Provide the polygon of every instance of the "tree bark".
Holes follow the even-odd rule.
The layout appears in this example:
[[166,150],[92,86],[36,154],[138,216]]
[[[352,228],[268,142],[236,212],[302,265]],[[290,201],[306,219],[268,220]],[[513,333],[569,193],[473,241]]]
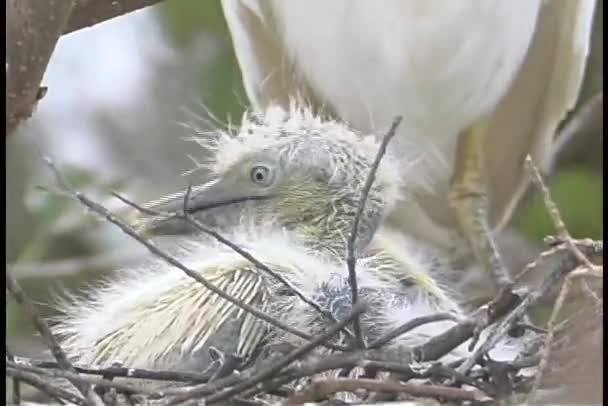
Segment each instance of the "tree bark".
[[6,76],[7,80],[6,97],[7,115],[6,120],[7,136],[13,133],[21,122],[31,116],[38,102],[46,92],[46,88],[40,85],[51,55],[60,36],[139,9],[156,4],[163,0],[7,0],[7,26],[6,37],[7,55]]

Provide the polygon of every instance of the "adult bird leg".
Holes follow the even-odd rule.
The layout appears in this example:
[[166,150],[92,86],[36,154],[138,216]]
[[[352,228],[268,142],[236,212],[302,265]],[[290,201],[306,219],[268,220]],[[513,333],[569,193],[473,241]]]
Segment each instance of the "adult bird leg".
[[451,180],[448,198],[455,211],[461,228],[473,251],[475,257],[484,269],[492,276],[495,292],[511,285],[512,281],[501,258],[488,223],[488,201],[483,152],[484,138],[486,134],[486,120],[482,118],[478,120],[460,134],[457,147],[454,172]]

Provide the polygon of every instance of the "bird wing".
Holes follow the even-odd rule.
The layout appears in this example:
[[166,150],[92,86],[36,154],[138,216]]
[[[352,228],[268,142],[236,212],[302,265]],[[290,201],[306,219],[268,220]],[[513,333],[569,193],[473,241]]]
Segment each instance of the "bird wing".
[[288,58],[275,23],[276,19],[272,17],[273,7],[272,2],[252,0],[221,0],[226,21],[230,31],[237,59],[240,66],[244,87],[250,102],[257,109],[263,109],[272,103],[288,108],[291,99],[303,100],[313,109],[323,108],[325,114],[332,114],[331,107],[326,105],[307,82],[299,73],[296,66]]
[[[529,153],[538,164],[546,164],[557,126],[576,102],[584,73],[589,45],[595,0],[553,0],[544,2],[539,15],[535,34],[524,63],[510,89],[489,119],[489,134],[486,145],[487,178],[489,183],[490,221],[494,225],[503,223],[508,220],[515,205],[519,200],[528,183],[523,163]],[[232,37],[247,94],[254,107],[265,107],[271,102],[287,105],[287,97],[293,94],[310,102],[313,106],[322,107],[325,113],[332,114],[331,108],[324,99],[321,104],[315,92],[289,60],[281,42],[281,34],[276,24],[277,19],[273,15],[273,2],[254,0],[222,0],[224,12]]]
[[[164,267],[162,273],[148,272],[130,272],[123,281],[109,283],[103,288],[94,290],[88,299],[71,298],[70,302],[61,304],[63,314],[54,331],[64,337],[63,346],[70,355],[81,362],[107,366],[118,359],[127,366],[146,368],[158,366],[173,367],[193,364],[198,359],[208,359],[207,349],[211,344],[224,352],[247,356],[255,347],[265,332],[265,324],[252,315],[233,303],[220,297],[196,281],[174,269]],[[263,279],[253,265],[236,254],[226,254],[199,264],[187,265],[192,269],[198,269],[211,283],[245,304],[263,309],[267,293]]]
[[547,164],[557,127],[577,101],[584,74],[590,40],[595,0],[553,0],[544,2],[539,15],[535,34],[524,63],[509,91],[501,101],[490,118],[489,131],[486,147],[486,162],[488,173],[490,204],[490,217],[493,224],[501,224],[508,220],[512,211],[528,184],[524,161],[528,153],[540,167]]

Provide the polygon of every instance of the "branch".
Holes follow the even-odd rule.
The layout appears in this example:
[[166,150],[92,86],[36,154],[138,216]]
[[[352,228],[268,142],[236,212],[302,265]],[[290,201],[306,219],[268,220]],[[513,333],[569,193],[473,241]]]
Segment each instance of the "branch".
[[[230,389],[215,394],[205,399],[205,404],[213,404],[228,399],[241,393],[250,388],[254,387],[259,383],[271,378],[280,372],[284,368],[293,362],[302,358],[338,333],[345,326],[364,311],[364,305],[355,303],[350,314],[346,318],[330,328],[324,333],[277,361],[272,363],[265,368],[260,368],[260,371],[249,379],[245,379],[235,385]],[[168,404],[172,405],[177,404],[198,396],[197,391],[194,387],[186,396],[181,397],[177,397]],[[208,389],[203,386],[204,389]]]
[[[58,365],[64,370],[68,372],[77,373],[69,361],[65,353],[53,335],[47,324],[40,315],[36,309],[33,303],[25,293],[11,273],[6,271],[6,282],[7,288],[21,306],[23,306],[26,312],[31,318],[35,327],[46,343],[52,354],[57,361]],[[94,393],[89,385],[73,382],[78,389],[89,403],[89,396],[92,396],[93,400],[90,403],[95,405],[97,400],[101,401]]]
[[[298,297],[303,301],[328,320],[335,324],[337,321],[330,312],[323,310],[320,305],[313,300],[309,298],[288,280],[258,260],[250,253],[246,250],[240,247],[217,232],[206,227],[192,216],[187,204],[192,189],[190,186],[184,195],[184,205],[182,213],[170,213],[170,217],[182,220],[193,227],[193,228],[210,236],[220,243],[228,247],[248,261],[258,269],[268,274],[284,286],[291,293]],[[148,208],[142,207],[122,196],[116,192],[112,192],[112,195],[141,212],[149,215],[158,216],[163,214]],[[352,335],[347,329],[342,330],[347,336],[352,337]]]
[[87,404],[84,399],[68,391],[53,385],[45,379],[34,373],[31,373],[13,368],[7,365],[6,370],[7,376],[11,376],[20,380],[34,387],[56,399],[64,399],[76,405],[85,405]]
[[141,9],[160,3],[163,0],[114,0],[110,1],[106,0],[102,1],[96,0],[76,0],[73,9],[63,33],[64,35],[81,29],[86,28],[110,19]]
[[7,107],[6,132],[7,136],[13,133],[21,122],[31,117],[39,100],[46,94],[47,88],[39,86],[57,42],[62,34],[66,34],[139,9],[159,3],[162,0],[64,0],[52,2],[36,0],[7,0],[7,64],[6,75],[7,79],[6,100]]
[[[109,222],[115,225],[125,233],[137,241],[145,247],[152,253],[169,264],[179,269],[187,275],[223,299],[275,327],[309,341],[313,340],[313,337],[292,327],[246,303],[225,292],[220,288],[217,287],[199,273],[183,265],[176,257],[169,254],[158,247],[152,242],[143,238],[128,224],[115,216],[103,206],[95,202],[82,193],[75,190],[72,187],[50,158],[43,156],[42,158],[53,173],[60,188],[70,195],[70,197],[78,201],[84,206],[104,218]],[[325,345],[333,349],[344,350],[343,346],[332,345],[326,342]]]
[[[388,144],[395,134],[396,130],[402,119],[399,115],[393,122],[389,130],[384,137],[378,149],[377,153],[362,190],[352,228],[347,244],[347,258],[346,258],[349,276],[349,283],[351,291],[351,306],[358,302],[358,288],[356,270],[356,263],[357,259],[354,252],[361,217],[378,168],[385,153]],[[360,348],[364,348],[365,344],[362,335],[359,317],[355,317],[353,323],[354,333]]]
[[386,381],[382,381],[367,379],[326,379],[328,380],[314,382],[292,396],[287,401],[284,405],[300,405],[309,402],[319,401],[326,398],[330,395],[340,392],[354,392],[362,389],[377,392],[384,392],[403,393],[418,397],[435,398],[454,401],[467,401],[486,402],[492,399],[478,390],[468,390],[436,385],[427,385]]
[[142,258],[142,255],[130,249],[116,252],[108,252],[88,257],[80,257],[41,263],[16,263],[8,266],[8,269],[20,280],[28,278],[51,278],[62,277],[75,274],[93,269],[114,269],[122,267],[135,262]]
[[7,62],[6,75],[7,81],[6,94],[7,114],[6,118],[7,136],[14,132],[20,122],[31,116],[39,99],[43,97],[46,89],[39,87],[47,65],[56,44],[67,23],[74,2],[65,0],[52,3],[36,0],[7,0]]
[[570,119],[557,136],[551,152],[549,156],[551,160],[548,166],[548,172],[553,173],[557,169],[569,165],[587,161],[597,155],[600,157],[599,162],[602,163],[603,125],[603,91],[601,91],[586,101]]

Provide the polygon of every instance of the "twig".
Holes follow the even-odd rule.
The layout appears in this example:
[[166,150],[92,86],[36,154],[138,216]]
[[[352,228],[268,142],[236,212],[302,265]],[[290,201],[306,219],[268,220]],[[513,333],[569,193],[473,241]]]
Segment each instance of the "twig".
[[[322,309],[320,305],[305,295],[296,287],[290,282],[278,273],[272,270],[247,251],[221,235],[217,232],[206,227],[191,215],[186,203],[189,199],[192,188],[190,186],[184,195],[184,205],[182,213],[175,213],[171,214],[171,218],[180,218],[198,230],[210,236],[222,244],[228,247],[248,261],[257,268],[268,274],[286,287],[288,291],[299,297],[303,301],[314,309],[327,319],[333,323],[338,323],[331,313]],[[163,214],[152,209],[142,207],[113,191],[112,195],[116,197],[128,205],[147,214],[157,216]],[[345,329],[346,335],[352,337],[352,333]]]
[[161,0],[117,0],[107,1],[85,0],[76,0],[71,14],[66,27],[63,33],[64,35],[99,23],[146,7],[154,5],[161,2]]
[[391,331],[382,337],[379,338],[368,345],[368,349],[378,349],[397,337],[425,324],[447,320],[458,321],[454,315],[446,313],[439,313],[432,315],[419,317],[412,319]]
[[523,317],[531,306],[537,302],[548,292],[554,287],[559,285],[560,281],[575,269],[578,261],[572,261],[572,258],[569,258],[558,265],[543,281],[537,288],[529,292],[523,299],[516,308],[509,312],[499,325],[494,328],[488,335],[484,343],[477,348],[474,352],[458,369],[459,372],[464,373],[468,372],[473,365],[484,355],[495,346],[496,343],[508,333],[512,325]]
[[[42,337],[59,365],[65,371],[77,373],[69,361],[65,353],[53,335],[47,324],[39,314],[33,303],[25,293],[11,273],[12,272],[6,271],[6,280],[7,288],[14,297],[17,302],[23,307],[32,320],[35,327]],[[75,382],[73,383],[88,401],[88,394],[93,391],[89,386]]]
[[[126,377],[136,379],[140,379],[166,381],[203,383],[208,381],[212,373],[198,373],[179,371],[152,370],[114,366],[106,368],[92,368],[76,365],[74,365],[74,369],[81,374],[105,376],[109,379],[120,377]],[[44,369],[55,369],[60,368],[56,362],[48,361],[43,361],[21,357],[14,357],[13,361],[18,365],[24,365]]]
[[572,115],[566,124],[560,131],[556,138],[549,156],[552,157],[549,166],[549,171],[553,172],[557,169],[565,165],[574,164],[583,159],[592,151],[598,147],[601,148],[603,133],[601,130],[603,126],[603,90],[588,99]]
[[[346,318],[330,328],[324,333],[320,335],[313,340],[290,353],[281,359],[264,368],[262,368],[254,375],[250,378],[239,382],[230,389],[212,395],[205,399],[205,404],[209,405],[215,403],[228,399],[239,394],[263,381],[273,377],[284,368],[296,360],[300,359],[312,351],[331,338],[358,315],[364,311],[364,304],[355,304],[352,309],[351,313]],[[197,389],[193,387],[189,394],[185,396],[179,396],[172,400],[169,404],[174,405],[197,396]]]
[[114,252],[108,252],[88,257],[79,258],[72,258],[50,262],[38,263],[17,263],[8,265],[8,269],[13,273],[18,280],[29,278],[51,277],[52,278],[76,274],[85,271],[89,271],[92,269],[107,269],[125,266],[142,258],[142,255],[133,252],[133,249]]
[[40,85],[47,65],[57,41],[66,25],[73,6],[73,1],[60,1],[53,5],[49,3],[35,0],[8,0],[6,4],[7,19],[6,34],[8,40],[6,54],[7,58],[6,71],[7,84],[6,91],[6,136],[12,134],[20,123],[31,116],[38,102],[46,92]]
[[[88,198],[86,195],[73,189],[73,188],[58,169],[50,158],[42,156],[43,159],[54,174],[59,186],[86,207],[104,218],[109,222],[115,225],[126,234],[133,238],[144,246],[153,254],[162,259],[169,264],[179,269],[187,275],[223,299],[233,304],[248,313],[280,329],[309,341],[313,340],[310,335],[293,328],[271,316],[247,304],[227,293],[210,282],[199,273],[185,266],[175,257],[167,253],[158,247],[152,242],[139,236],[133,228],[123,221],[115,216],[104,207]],[[333,349],[344,350],[345,348],[341,346],[335,346],[325,342],[325,345]]]
[[569,248],[583,265],[592,271],[597,269],[598,267],[590,262],[588,258],[579,250],[567,229],[562,219],[558,209],[554,201],[551,196],[550,192],[543,180],[538,169],[529,155],[526,159],[526,163],[532,175],[532,180],[541,192],[543,196],[544,204],[558,234]]
[[[336,324],[338,322],[331,312],[325,310],[317,303],[305,295],[294,285],[288,280],[258,260],[251,254],[213,230],[207,228],[190,214],[187,203],[191,192],[191,186],[189,186],[184,197],[183,218],[186,222],[225,245],[240,255],[262,271],[268,274],[286,287],[289,292],[295,295],[332,323]],[[346,335],[352,338],[352,333],[345,329],[342,330]]]
[[[12,383],[12,398],[13,404],[18,405],[20,405],[21,397],[21,389],[20,382],[18,378],[13,378]],[[14,362],[15,358],[11,352],[7,349],[5,350],[6,354],[6,359],[9,361]]]
[[[361,217],[366,204],[367,199],[375,178],[376,173],[382,159],[386,152],[387,145],[395,134],[396,130],[402,119],[399,115],[393,122],[389,130],[383,138],[371,167],[364,185],[359,199],[357,211],[355,215],[351,232],[347,242],[347,263],[351,293],[351,304],[358,303],[358,287],[356,269],[356,263],[357,259],[354,251]],[[365,348],[365,343],[362,334],[359,316],[353,319],[353,326],[355,337],[360,348]]]
[[564,280],[560,289],[558,296],[555,301],[550,317],[547,323],[547,333],[541,351],[541,356],[538,370],[537,371],[532,388],[528,397],[528,401],[532,401],[542,382],[542,378],[544,373],[547,368],[552,345],[553,341],[555,322],[567,296],[570,286],[571,281],[570,274]]
[[151,390],[138,386],[121,383],[102,378],[98,378],[90,376],[82,376],[77,373],[69,371],[54,369],[48,369],[35,367],[17,363],[7,362],[7,367],[18,370],[54,378],[62,378],[85,385],[94,385],[98,387],[109,388],[114,388],[124,393],[130,394],[141,393],[150,395],[163,396],[159,391]]
[[7,376],[11,376],[20,380],[34,387],[56,399],[64,399],[76,405],[87,405],[86,401],[82,398],[68,391],[53,385],[49,382],[36,374],[27,372],[7,366],[6,371]]
[[412,396],[433,398],[456,401],[468,401],[485,402],[492,399],[478,390],[467,390],[445,386],[404,383],[366,379],[328,379],[321,381],[313,382],[303,389],[289,398],[285,404],[287,406],[300,405],[309,402],[319,401],[337,392],[354,392],[362,389],[377,392],[385,392],[404,393]]

